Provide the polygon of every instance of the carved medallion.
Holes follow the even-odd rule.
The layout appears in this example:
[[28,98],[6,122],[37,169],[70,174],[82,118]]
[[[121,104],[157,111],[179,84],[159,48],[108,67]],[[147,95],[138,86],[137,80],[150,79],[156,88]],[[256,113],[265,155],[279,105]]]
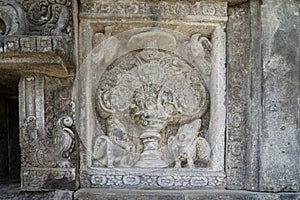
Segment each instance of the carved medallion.
[[[106,135],[97,136],[94,143],[93,161],[95,166],[112,168],[117,167],[128,167],[151,168],[180,167],[194,168],[196,160],[207,162],[200,156],[210,157],[210,148],[205,139],[198,136],[201,128],[201,117],[206,113],[208,105],[208,93],[205,85],[200,75],[196,69],[184,60],[173,54],[155,49],[147,49],[131,53],[119,59],[106,69],[99,81],[96,98],[96,109],[100,120],[106,120]],[[170,126],[178,126],[177,130],[167,134],[167,131]],[[203,148],[198,145],[205,140]]]

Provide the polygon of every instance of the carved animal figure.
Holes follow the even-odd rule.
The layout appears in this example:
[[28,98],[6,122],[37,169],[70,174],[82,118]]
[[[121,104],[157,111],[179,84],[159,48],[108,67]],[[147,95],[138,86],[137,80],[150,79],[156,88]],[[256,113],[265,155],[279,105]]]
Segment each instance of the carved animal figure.
[[135,146],[132,141],[128,137],[128,135],[123,124],[119,120],[115,118],[110,118],[112,119],[108,119],[108,136],[102,135],[97,137],[94,144],[94,155],[93,153],[94,161],[94,165],[97,166],[103,167],[105,166],[109,168],[120,167],[129,167],[133,165],[138,159],[138,155],[134,153],[135,151]]
[[104,166],[108,167],[109,168],[113,168],[116,166],[125,166],[126,164],[126,157],[129,153],[125,148],[114,142],[109,138],[106,136],[99,136],[96,140],[94,146],[94,165],[103,167]]
[[192,34],[191,39],[187,45],[187,46],[189,50],[187,50],[191,53],[190,57],[191,55],[190,59],[194,60],[197,65],[201,66],[200,70],[205,76],[209,76],[211,73],[211,61],[210,54],[212,49],[212,45],[210,41],[205,37],[200,34],[201,33],[197,33],[193,35]]
[[[198,137],[199,131],[201,127],[201,119],[196,119],[191,122],[183,125],[179,128],[179,129],[176,136],[170,137],[168,141],[169,153],[170,151],[175,161],[175,168],[181,168],[183,162],[186,162],[188,168],[195,168],[195,166],[194,162],[198,159],[200,159],[200,161],[207,161],[204,159],[202,159],[203,156],[209,159],[210,155],[210,150],[209,146],[207,142],[204,138],[200,137]],[[199,147],[200,149],[202,148],[198,145],[200,144],[204,144],[205,148],[209,147],[209,150],[204,151],[206,155],[198,155],[197,152],[199,152]]]

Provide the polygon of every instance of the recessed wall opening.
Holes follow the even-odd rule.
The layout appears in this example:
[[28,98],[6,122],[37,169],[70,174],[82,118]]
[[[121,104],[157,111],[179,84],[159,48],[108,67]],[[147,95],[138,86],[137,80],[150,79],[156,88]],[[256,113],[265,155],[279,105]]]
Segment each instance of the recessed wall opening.
[[18,80],[5,80],[1,79],[0,82],[0,145],[0,183],[7,182],[20,182],[20,172],[21,154],[19,140],[19,131],[18,96]]

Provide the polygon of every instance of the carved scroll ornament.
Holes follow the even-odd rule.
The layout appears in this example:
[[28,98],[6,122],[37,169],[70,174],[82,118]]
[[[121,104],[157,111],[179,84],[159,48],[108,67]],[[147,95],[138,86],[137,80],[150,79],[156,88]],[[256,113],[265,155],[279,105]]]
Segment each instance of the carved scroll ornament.
[[37,131],[36,124],[36,118],[33,116],[28,116],[25,120],[21,128],[23,139],[22,137],[23,143],[22,165],[26,167],[61,167],[63,168],[72,166],[69,155],[74,149],[74,144],[75,138],[73,131],[69,127],[73,126],[73,121],[71,117],[65,116],[60,118],[57,122],[56,127],[51,136],[43,136]]

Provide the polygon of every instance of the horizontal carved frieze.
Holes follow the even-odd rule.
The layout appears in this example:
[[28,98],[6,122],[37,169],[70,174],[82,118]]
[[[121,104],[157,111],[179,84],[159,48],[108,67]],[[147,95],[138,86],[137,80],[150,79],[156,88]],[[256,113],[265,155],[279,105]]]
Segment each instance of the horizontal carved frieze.
[[172,170],[161,171],[159,172],[154,172],[142,170],[139,171],[135,170],[134,172],[129,170],[117,171],[113,170],[101,170],[101,172],[93,173],[82,173],[81,178],[83,187],[102,188],[128,188],[151,189],[187,189],[220,188],[224,187],[224,176],[222,173],[214,172],[206,172],[193,171],[189,172],[185,171],[181,174],[179,170],[176,171]]
[[222,19],[227,17],[227,2],[199,2],[195,3],[181,2],[168,2],[164,1],[158,2],[146,2],[138,1],[140,2],[135,2],[127,3],[129,2],[121,3],[114,3],[86,2],[82,3],[81,8],[81,16],[84,17],[145,17],[149,17],[153,16],[161,18],[195,17],[196,16],[214,17]]
[[21,52],[42,52],[61,51],[65,51],[67,44],[68,38],[59,36],[23,36],[19,37],[13,36],[5,36],[7,37],[3,38],[3,42],[1,44],[1,37],[0,40],[0,53]]

